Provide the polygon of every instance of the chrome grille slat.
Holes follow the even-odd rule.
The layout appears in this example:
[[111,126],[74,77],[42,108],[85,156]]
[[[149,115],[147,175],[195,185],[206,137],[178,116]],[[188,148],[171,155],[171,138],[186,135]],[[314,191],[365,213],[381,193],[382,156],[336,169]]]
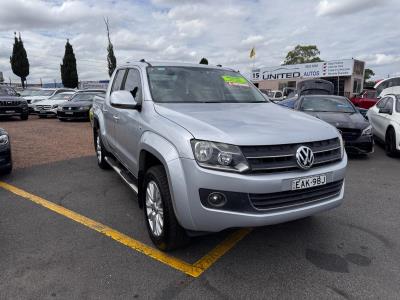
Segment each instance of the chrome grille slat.
[[299,169],[295,158],[295,154],[299,146],[305,146],[310,147],[313,151],[315,160],[314,161],[315,166],[337,162],[341,159],[340,148],[340,142],[338,138],[333,139],[313,142],[281,145],[261,146],[242,146],[241,148],[244,155],[250,164],[251,172],[267,172],[265,173],[290,171]]

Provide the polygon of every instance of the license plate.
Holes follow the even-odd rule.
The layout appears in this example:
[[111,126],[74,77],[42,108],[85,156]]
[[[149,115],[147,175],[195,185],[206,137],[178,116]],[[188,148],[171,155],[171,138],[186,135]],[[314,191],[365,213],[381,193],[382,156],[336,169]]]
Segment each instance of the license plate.
[[6,110],[5,113],[15,113],[15,110]]
[[73,115],[73,112],[65,112],[66,115]]
[[325,185],[327,183],[326,176],[327,175],[318,175],[316,176],[312,176],[303,178],[299,178],[292,180],[292,190],[306,189],[309,188],[317,186]]

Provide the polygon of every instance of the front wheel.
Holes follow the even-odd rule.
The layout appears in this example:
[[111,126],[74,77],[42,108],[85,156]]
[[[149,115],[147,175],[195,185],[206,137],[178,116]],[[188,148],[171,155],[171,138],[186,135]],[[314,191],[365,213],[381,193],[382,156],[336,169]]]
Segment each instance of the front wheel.
[[29,113],[22,113],[20,116],[21,120],[28,120],[29,116]]
[[160,249],[164,251],[172,250],[180,247],[186,244],[189,239],[184,229],[181,227],[176,218],[173,207],[167,177],[163,166],[153,166],[147,170],[145,175],[143,189],[144,187],[144,214],[149,235],[153,243]]
[[396,143],[395,131],[391,128],[387,131],[385,139],[385,150],[388,156],[392,157],[396,155],[397,154]]

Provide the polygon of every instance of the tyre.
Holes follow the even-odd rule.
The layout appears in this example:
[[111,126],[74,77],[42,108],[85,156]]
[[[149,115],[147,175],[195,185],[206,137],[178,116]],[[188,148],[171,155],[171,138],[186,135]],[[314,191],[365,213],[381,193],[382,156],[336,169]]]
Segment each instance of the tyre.
[[110,169],[110,165],[106,162],[105,157],[107,156],[107,152],[105,149],[99,133],[99,129],[95,129],[94,134],[94,143],[97,159],[98,164],[101,169]]
[[396,145],[396,139],[395,132],[393,128],[389,128],[386,134],[385,141],[385,150],[387,155],[391,157],[396,156],[397,152]]
[[2,169],[0,173],[4,175],[7,175],[11,173],[12,171],[12,163],[11,165],[6,168],[3,169],[3,171]]
[[146,224],[150,238],[157,248],[164,251],[169,251],[181,247],[187,243],[189,239],[184,229],[181,227],[176,218],[173,207],[168,183],[168,179],[163,166],[158,165],[148,169],[145,175],[143,183],[144,213]]
[[29,116],[29,114],[27,113],[25,114],[21,114],[20,116],[21,120],[28,120]]

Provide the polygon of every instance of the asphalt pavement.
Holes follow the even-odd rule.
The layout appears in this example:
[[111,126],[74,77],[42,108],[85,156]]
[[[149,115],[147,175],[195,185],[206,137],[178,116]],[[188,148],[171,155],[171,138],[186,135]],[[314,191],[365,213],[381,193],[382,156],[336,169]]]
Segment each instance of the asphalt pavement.
[[[256,228],[236,243],[197,277],[191,276],[64,216],[0,187],[0,299],[128,299],[137,298],[176,299],[301,298],[326,299],[400,299],[400,293],[400,158],[388,158],[378,145],[375,153],[367,157],[350,159],[346,181],[345,202],[339,208],[305,219],[279,225]],[[0,178],[4,182],[110,227],[151,247],[151,242],[147,235],[142,211],[138,207],[135,196],[113,171],[103,171],[98,168],[94,155],[15,170],[10,176]],[[221,244],[234,230],[196,238],[188,247],[168,254],[178,259],[192,264]]]

